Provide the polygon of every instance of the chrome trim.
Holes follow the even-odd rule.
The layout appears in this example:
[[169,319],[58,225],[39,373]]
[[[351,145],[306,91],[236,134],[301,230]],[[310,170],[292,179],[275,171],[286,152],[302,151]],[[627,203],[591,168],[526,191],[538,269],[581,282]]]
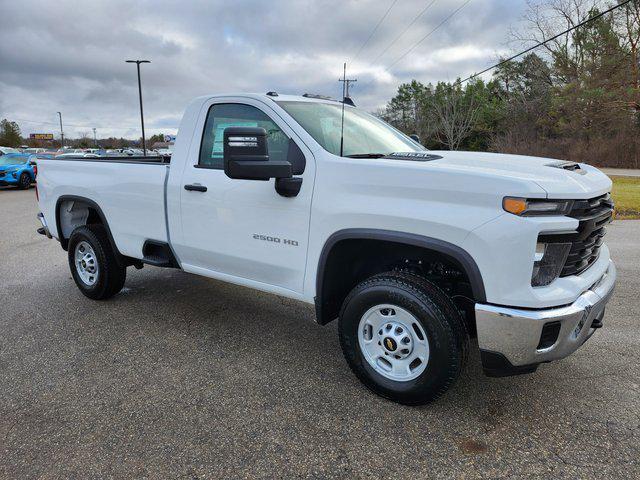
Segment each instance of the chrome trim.
[[[590,327],[594,319],[602,315],[606,305],[613,293],[617,276],[615,264],[609,260],[609,267],[602,277],[588,290],[583,293],[570,305],[555,308],[539,310],[529,310],[480,304],[475,305],[479,349],[503,354],[514,366],[529,365],[564,358],[578,349],[596,330]],[[537,349],[543,326],[550,321],[559,321],[561,325],[560,333],[554,345],[544,349]]]

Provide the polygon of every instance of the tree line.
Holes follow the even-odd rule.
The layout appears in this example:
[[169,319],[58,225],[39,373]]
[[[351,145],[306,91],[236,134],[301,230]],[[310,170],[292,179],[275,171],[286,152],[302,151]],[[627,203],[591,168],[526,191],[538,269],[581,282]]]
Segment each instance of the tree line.
[[[46,148],[50,148],[55,149],[60,147],[60,140],[45,140],[22,137],[20,128],[16,122],[4,119],[0,120],[0,146],[11,147],[18,147],[24,145],[31,147]],[[126,139],[124,138],[109,137],[107,138],[98,138],[97,143],[100,148],[112,149],[137,147],[142,145],[142,138],[135,140]],[[93,148],[97,145],[93,137],[89,132],[82,132],[78,138],[65,138],[65,146],[76,148]],[[154,143],[160,142],[164,142],[164,134],[155,134],[145,140],[148,148],[152,147]]]
[[[543,46],[518,60],[508,62],[496,69],[489,81],[477,79],[463,84],[459,81],[424,84],[416,80],[401,85],[395,95],[378,115],[406,133],[419,135],[423,144],[432,149],[491,151],[553,157],[586,162],[601,166],[640,168],[640,0],[635,0]],[[608,7],[595,0],[544,0],[529,3],[525,19],[527,27],[523,32],[513,34],[513,39],[524,46],[539,42],[597,15]]]

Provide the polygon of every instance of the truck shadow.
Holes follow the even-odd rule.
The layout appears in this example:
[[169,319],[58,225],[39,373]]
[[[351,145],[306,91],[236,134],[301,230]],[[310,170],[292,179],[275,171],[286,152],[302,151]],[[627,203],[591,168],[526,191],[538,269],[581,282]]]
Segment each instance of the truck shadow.
[[[133,307],[151,309],[155,318],[164,318],[170,327],[192,339],[204,342],[203,354],[225,351],[226,347],[240,343],[243,357],[265,376],[290,379],[297,378],[301,384],[313,383],[317,388],[315,395],[320,391],[346,389],[362,401],[387,402],[369,393],[351,373],[342,355],[337,332],[337,321],[325,326],[316,325],[314,307],[285,298],[178,271],[166,271],[145,267],[144,271],[130,274],[124,292],[114,298],[114,302],[129,304]],[[544,371],[544,365],[537,374],[496,379],[485,377],[482,371],[477,343],[472,338],[469,362],[457,384],[437,404],[442,408],[452,401],[458,409],[483,406],[494,415],[509,409],[513,401],[521,403],[528,398],[534,403],[539,401],[541,386],[552,380]],[[260,388],[260,383],[254,383],[251,388]],[[421,408],[431,409],[433,405]],[[255,380],[261,382],[258,375]]]

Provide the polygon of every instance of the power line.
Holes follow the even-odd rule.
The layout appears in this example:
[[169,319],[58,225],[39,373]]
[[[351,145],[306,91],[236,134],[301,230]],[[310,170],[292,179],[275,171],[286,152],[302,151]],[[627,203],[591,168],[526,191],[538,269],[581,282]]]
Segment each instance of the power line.
[[556,35],[548,39],[544,40],[525,50],[481,71],[470,76],[459,82],[461,84],[478,76],[513,60],[539,47],[564,35],[613,11],[635,0],[626,0],[621,3],[610,8]]
[[385,69],[385,72],[389,70],[408,55],[410,53],[419,45],[452,18],[472,0],[465,0],[464,3],[455,10],[448,16],[443,20],[433,29],[423,37],[419,41],[415,43],[404,53]]
[[386,11],[375,26],[354,57],[352,61],[356,60],[364,48],[368,43],[375,33],[384,20],[388,15],[392,8],[394,7],[398,0],[394,0],[393,2]]
[[413,25],[417,20],[423,16],[423,14],[438,0],[432,0],[427,5],[405,28],[399,35],[395,37],[393,41],[378,55],[373,59],[371,63],[374,63],[380,59]]

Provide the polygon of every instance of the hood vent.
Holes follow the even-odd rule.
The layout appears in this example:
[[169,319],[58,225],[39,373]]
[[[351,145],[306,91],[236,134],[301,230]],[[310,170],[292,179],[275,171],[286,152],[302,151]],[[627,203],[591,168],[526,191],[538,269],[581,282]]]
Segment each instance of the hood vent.
[[389,159],[405,160],[414,161],[430,161],[439,159],[443,158],[441,156],[424,152],[395,152],[385,156],[384,158]]
[[587,173],[583,170],[582,170],[579,164],[575,162],[567,161],[559,161],[546,164],[546,166],[563,169],[563,170],[572,171],[576,173],[583,174]]

